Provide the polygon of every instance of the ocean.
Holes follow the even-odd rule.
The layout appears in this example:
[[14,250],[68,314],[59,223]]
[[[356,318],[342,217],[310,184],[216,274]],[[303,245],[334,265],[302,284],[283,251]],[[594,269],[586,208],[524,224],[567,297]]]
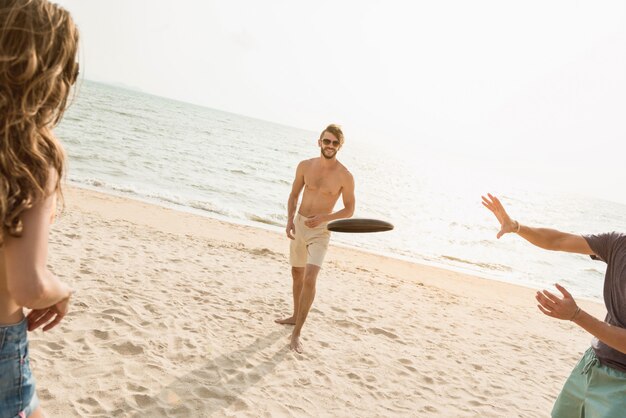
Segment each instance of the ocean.
[[[85,80],[81,85],[77,96],[56,131],[68,154],[68,179],[70,184],[233,222],[283,232],[287,216],[286,204],[297,165],[301,160],[319,156],[317,145],[318,132],[287,126]],[[511,215],[525,224],[555,228],[576,233],[595,233],[615,230],[626,231],[626,205],[584,196],[542,191],[529,185],[506,188],[506,184],[493,182],[489,168],[434,152],[397,149],[391,141],[372,145],[347,136],[345,146],[339,151],[338,158],[355,176],[357,203],[354,217],[379,218],[395,224],[394,231],[371,234],[333,234],[332,242],[406,260],[453,269],[490,279],[508,282],[539,289],[552,287],[555,282],[561,283],[576,297],[601,300],[605,264],[581,255],[542,251],[511,234],[497,240],[498,224],[494,216],[481,205],[481,195],[490,192],[500,197]]]

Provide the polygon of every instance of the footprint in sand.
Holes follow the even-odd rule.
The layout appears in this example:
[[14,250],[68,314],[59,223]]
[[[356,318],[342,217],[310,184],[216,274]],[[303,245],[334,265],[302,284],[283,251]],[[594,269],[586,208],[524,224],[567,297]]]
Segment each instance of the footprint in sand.
[[44,388],[38,388],[37,391],[38,397],[43,400],[47,401],[48,400],[53,399],[53,397],[51,393],[48,389]]
[[348,372],[347,377],[353,380],[358,380],[358,381],[362,380],[360,376],[354,373],[349,373]]
[[144,351],[143,347],[134,344],[130,342],[126,342],[121,344],[113,344],[112,347],[117,353],[124,355],[135,355],[142,354]]
[[136,393],[144,393],[148,391],[148,388],[144,386],[138,385],[134,383],[131,382],[126,385],[127,389],[131,392]]
[[43,345],[51,351],[59,351],[63,349],[64,348],[62,345],[52,342],[44,342]]
[[393,340],[400,338],[395,334],[380,328],[369,328],[368,331],[376,335],[383,335]]
[[430,385],[434,383],[434,379],[428,376],[423,376],[422,380],[426,383]]
[[93,329],[92,334],[97,338],[103,340],[107,340],[110,338],[109,333],[108,331],[94,330]]
[[204,399],[213,398],[219,398],[219,396],[216,392],[209,389],[205,387],[201,387],[197,388],[192,391],[194,396],[198,398]]
[[89,406],[96,407],[100,406],[100,404],[98,400],[92,397],[89,397],[85,398],[81,398],[77,400],[77,402],[83,405],[87,405]]
[[356,316],[356,319],[360,322],[373,322],[374,320],[375,319],[371,317],[361,316]]
[[364,328],[360,325],[354,322],[345,320],[336,320],[335,319],[334,324],[341,328],[353,328],[362,331]]
[[132,396],[134,400],[140,408],[144,408],[148,406],[153,403],[153,401],[151,397],[147,395],[141,394],[140,394]]

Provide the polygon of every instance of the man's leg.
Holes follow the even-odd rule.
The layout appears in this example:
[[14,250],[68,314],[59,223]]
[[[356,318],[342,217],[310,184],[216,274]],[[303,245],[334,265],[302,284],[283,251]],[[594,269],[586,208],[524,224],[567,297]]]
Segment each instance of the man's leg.
[[575,418],[584,417],[585,395],[588,389],[588,381],[586,369],[595,356],[592,349],[590,347],[584,354],[572,371],[565,383],[561,391],[554,404],[551,415],[552,418]]
[[304,273],[304,279],[296,317],[296,321],[294,329],[292,333],[290,348],[298,353],[302,353],[303,349],[300,340],[300,333],[311,307],[315,296],[316,288],[316,282],[318,274],[320,270],[320,266],[311,264],[307,264]]
[[304,279],[305,267],[294,267],[292,266],[291,270],[293,282],[292,286],[294,307],[294,312],[292,316],[286,318],[280,319],[275,320],[276,323],[281,324],[295,325],[296,321],[296,317],[298,312],[300,300]]
[[602,364],[598,362],[589,369],[589,384],[585,399],[584,416],[591,417],[614,418],[621,418],[625,416],[626,408],[626,372],[621,371]]

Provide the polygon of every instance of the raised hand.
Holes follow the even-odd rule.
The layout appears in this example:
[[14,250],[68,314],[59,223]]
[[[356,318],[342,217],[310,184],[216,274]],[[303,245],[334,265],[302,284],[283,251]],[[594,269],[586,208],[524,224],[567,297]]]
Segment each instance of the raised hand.
[[539,303],[538,307],[545,315],[562,320],[573,320],[578,314],[580,310],[572,296],[566,289],[557,283],[555,286],[563,296],[563,298],[559,298],[559,297],[546,290],[536,292],[536,299]]
[[517,232],[520,224],[516,221],[512,220],[497,197],[490,194],[487,194],[488,197],[482,196],[482,204],[494,214],[499,222],[501,226],[501,228],[497,235],[498,239],[502,237],[505,233]]

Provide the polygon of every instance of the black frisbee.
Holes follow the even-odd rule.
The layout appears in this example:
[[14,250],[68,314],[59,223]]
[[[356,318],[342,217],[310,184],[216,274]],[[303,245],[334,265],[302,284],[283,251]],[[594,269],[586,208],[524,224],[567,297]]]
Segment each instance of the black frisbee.
[[330,222],[327,225],[327,229],[334,232],[355,233],[365,233],[389,231],[395,228],[391,223],[384,221],[375,219],[355,218],[351,218],[349,219],[341,219]]

